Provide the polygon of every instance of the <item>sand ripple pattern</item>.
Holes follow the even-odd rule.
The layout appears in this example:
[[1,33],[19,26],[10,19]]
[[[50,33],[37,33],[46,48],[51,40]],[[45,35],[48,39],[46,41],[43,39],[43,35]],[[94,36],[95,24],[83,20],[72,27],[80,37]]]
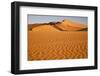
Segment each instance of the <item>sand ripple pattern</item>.
[[53,60],[69,59],[76,59],[87,58],[88,56],[88,48],[87,37],[88,39],[87,35],[87,31],[73,31],[65,32],[67,31],[63,32],[65,31],[61,32],[40,32],[28,31],[28,60]]

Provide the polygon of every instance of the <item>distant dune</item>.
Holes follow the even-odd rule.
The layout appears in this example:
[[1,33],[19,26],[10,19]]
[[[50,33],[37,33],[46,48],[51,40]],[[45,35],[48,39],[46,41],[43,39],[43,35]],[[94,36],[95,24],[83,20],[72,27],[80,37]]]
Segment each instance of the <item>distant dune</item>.
[[71,21],[66,19],[66,20],[64,19],[63,21],[55,22],[44,23],[32,24],[28,24],[28,59],[29,61],[36,60],[52,60],[69,59],[79,59],[88,58],[88,36],[87,38],[88,34],[87,32],[88,30],[87,25],[86,25],[79,23]]
[[76,31],[84,29],[87,29],[87,26],[86,25],[75,22],[73,22],[69,20],[65,20],[67,19],[63,20],[60,24],[57,24],[56,27],[57,27],[64,31]]
[[33,32],[38,31],[42,31],[40,32],[45,31],[60,31],[52,26],[48,25],[41,25],[43,26],[39,26],[31,29],[33,30],[31,31],[35,31]]
[[[38,24],[29,24],[28,30],[32,30],[36,28],[38,30],[42,28],[46,30],[46,29],[48,30],[50,28],[51,29],[51,26],[53,26],[54,28],[52,28],[53,29],[55,30],[56,27],[56,32],[58,29],[59,31],[87,31],[87,26],[85,24],[82,24],[77,22],[74,22],[70,20],[64,19],[63,21],[60,21],[60,22],[38,23]],[[39,28],[36,28],[36,27],[39,27]],[[47,26],[48,25],[48,26]],[[48,28],[48,29],[47,28]],[[36,31],[36,30],[35,31]],[[53,30],[52,30],[53,31]]]

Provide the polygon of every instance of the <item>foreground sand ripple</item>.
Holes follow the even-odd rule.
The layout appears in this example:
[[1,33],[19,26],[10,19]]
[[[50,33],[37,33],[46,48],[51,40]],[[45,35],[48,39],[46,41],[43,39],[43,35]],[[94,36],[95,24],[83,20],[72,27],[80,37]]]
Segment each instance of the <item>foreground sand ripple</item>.
[[74,59],[87,58],[88,56],[87,47],[88,49],[87,42],[87,31],[65,31],[61,32],[63,31],[59,32],[40,32],[28,31],[28,60],[52,60],[67,59]]

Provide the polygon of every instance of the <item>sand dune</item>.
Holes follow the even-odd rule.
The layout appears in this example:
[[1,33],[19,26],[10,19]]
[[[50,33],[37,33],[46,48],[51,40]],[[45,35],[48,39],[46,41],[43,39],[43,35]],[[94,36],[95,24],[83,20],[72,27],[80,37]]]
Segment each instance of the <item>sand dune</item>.
[[87,29],[86,25],[75,22],[68,20],[64,19],[66,20],[64,20],[59,24],[56,25],[56,27],[57,27],[64,31],[76,31],[84,29]]
[[[49,28],[54,30],[51,31],[56,30],[56,32],[58,28],[58,30],[63,31],[79,31],[83,30],[87,31],[87,26],[85,24],[77,23],[79,22],[74,22],[70,20],[65,19],[59,22],[55,22],[43,23],[33,24],[29,24],[28,30],[33,30],[34,28],[34,31],[40,30],[42,28],[44,30],[48,31]],[[50,27],[53,26],[54,28]],[[55,27],[56,29],[54,29]],[[47,27],[47,25],[48,25],[48,26]]]
[[[83,28],[84,29],[88,28],[85,26],[87,25],[85,25],[78,23],[67,20],[64,20],[60,22],[45,23],[43,24],[36,24],[28,25],[28,59],[29,61],[34,60],[51,60],[68,59],[78,59],[87,58],[88,56],[88,50],[87,52],[88,47],[87,43],[88,41],[87,37],[88,35],[87,31],[82,31]],[[80,29],[81,31],[79,31]]]
[[32,28],[32,31],[36,32],[37,31],[43,32],[44,31],[54,31],[52,32],[56,31],[60,31],[52,26],[48,25],[42,25],[34,28]]

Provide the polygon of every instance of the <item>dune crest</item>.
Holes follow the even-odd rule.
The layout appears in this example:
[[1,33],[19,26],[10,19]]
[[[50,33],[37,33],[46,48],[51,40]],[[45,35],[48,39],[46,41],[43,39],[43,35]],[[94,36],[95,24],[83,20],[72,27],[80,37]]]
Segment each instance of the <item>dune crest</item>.
[[64,20],[57,22],[42,23],[28,24],[28,61],[43,60],[54,60],[71,59],[87,59],[88,57],[88,37],[87,26],[83,24],[69,20],[65,19]]
[[35,24],[29,24],[28,30],[35,31],[87,31],[87,25],[76,22],[66,19],[63,20],[58,22],[41,23]]
[[77,23],[79,22],[74,22],[70,20],[64,19],[61,23],[56,25],[56,27],[58,27],[62,29],[64,31],[78,31],[83,29],[87,29],[87,26],[83,24]]
[[53,31],[59,31],[59,30],[49,25],[41,25],[43,26],[39,26],[32,29],[32,31],[35,31],[33,32],[37,31],[44,32],[45,31],[49,31],[47,32],[51,31],[55,32]]

